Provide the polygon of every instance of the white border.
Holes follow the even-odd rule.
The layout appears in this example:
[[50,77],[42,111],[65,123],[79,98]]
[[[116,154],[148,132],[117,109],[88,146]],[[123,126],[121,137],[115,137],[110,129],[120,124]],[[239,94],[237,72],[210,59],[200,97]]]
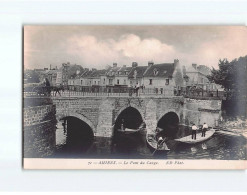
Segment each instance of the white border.
[[0,123],[0,141],[1,145],[0,150],[0,190],[7,191],[125,191],[221,191],[247,191],[247,176],[246,171],[220,171],[196,170],[192,171],[184,170],[152,170],[78,170],[58,170],[54,171],[50,170],[23,170],[22,165],[21,136],[22,138],[21,121],[21,81],[22,45],[22,25],[27,24],[129,24],[202,24],[215,24],[242,25],[247,23],[246,1],[198,1],[188,1],[181,3],[185,1],[145,2],[104,2],[96,3],[95,1],[73,2],[67,0],[64,4],[56,1],[19,1],[9,0],[0,2],[0,60],[1,64],[0,89],[0,106],[1,110]]

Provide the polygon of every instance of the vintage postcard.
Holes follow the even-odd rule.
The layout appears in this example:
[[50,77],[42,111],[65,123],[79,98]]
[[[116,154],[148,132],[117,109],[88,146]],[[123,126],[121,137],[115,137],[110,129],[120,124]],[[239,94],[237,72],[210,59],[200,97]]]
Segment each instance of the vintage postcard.
[[246,126],[247,64],[247,28],[243,26],[170,26],[160,25],[126,26],[122,25],[80,26],[42,26],[28,25],[23,28],[24,39],[23,44],[23,165],[24,169],[247,169],[247,130]]

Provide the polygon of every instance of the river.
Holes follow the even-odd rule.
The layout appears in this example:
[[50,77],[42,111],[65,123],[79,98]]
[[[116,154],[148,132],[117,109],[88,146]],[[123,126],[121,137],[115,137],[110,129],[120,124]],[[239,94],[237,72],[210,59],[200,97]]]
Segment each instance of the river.
[[[217,130],[212,137],[202,143],[193,144],[189,144],[173,141],[173,145],[168,153],[161,153],[155,152],[153,155],[153,150],[149,148],[146,142],[145,132],[138,133],[127,135],[121,135],[115,138],[113,143],[112,138],[98,137],[91,139],[81,139],[80,136],[74,137],[72,141],[68,142],[68,130],[62,126],[62,122],[58,122],[56,132],[56,152],[50,157],[55,158],[88,158],[107,159],[105,158],[114,159],[189,159],[203,159],[226,160],[246,160],[247,142],[246,138],[242,136],[232,136],[219,134]],[[187,127],[179,126],[178,137],[182,137],[191,134]]]

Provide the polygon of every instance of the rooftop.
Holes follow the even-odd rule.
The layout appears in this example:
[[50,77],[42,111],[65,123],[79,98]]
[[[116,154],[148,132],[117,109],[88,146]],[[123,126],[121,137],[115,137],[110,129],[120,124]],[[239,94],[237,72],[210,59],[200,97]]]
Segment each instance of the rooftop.
[[155,64],[148,68],[146,72],[144,74],[145,77],[170,77],[172,76],[175,69],[174,63],[164,63],[160,64]]

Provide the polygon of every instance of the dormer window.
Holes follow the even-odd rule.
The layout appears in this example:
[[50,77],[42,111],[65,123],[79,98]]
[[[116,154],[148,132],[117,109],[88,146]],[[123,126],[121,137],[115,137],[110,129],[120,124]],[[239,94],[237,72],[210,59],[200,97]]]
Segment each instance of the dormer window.
[[153,70],[154,75],[155,77],[158,73],[158,70],[156,68]]

